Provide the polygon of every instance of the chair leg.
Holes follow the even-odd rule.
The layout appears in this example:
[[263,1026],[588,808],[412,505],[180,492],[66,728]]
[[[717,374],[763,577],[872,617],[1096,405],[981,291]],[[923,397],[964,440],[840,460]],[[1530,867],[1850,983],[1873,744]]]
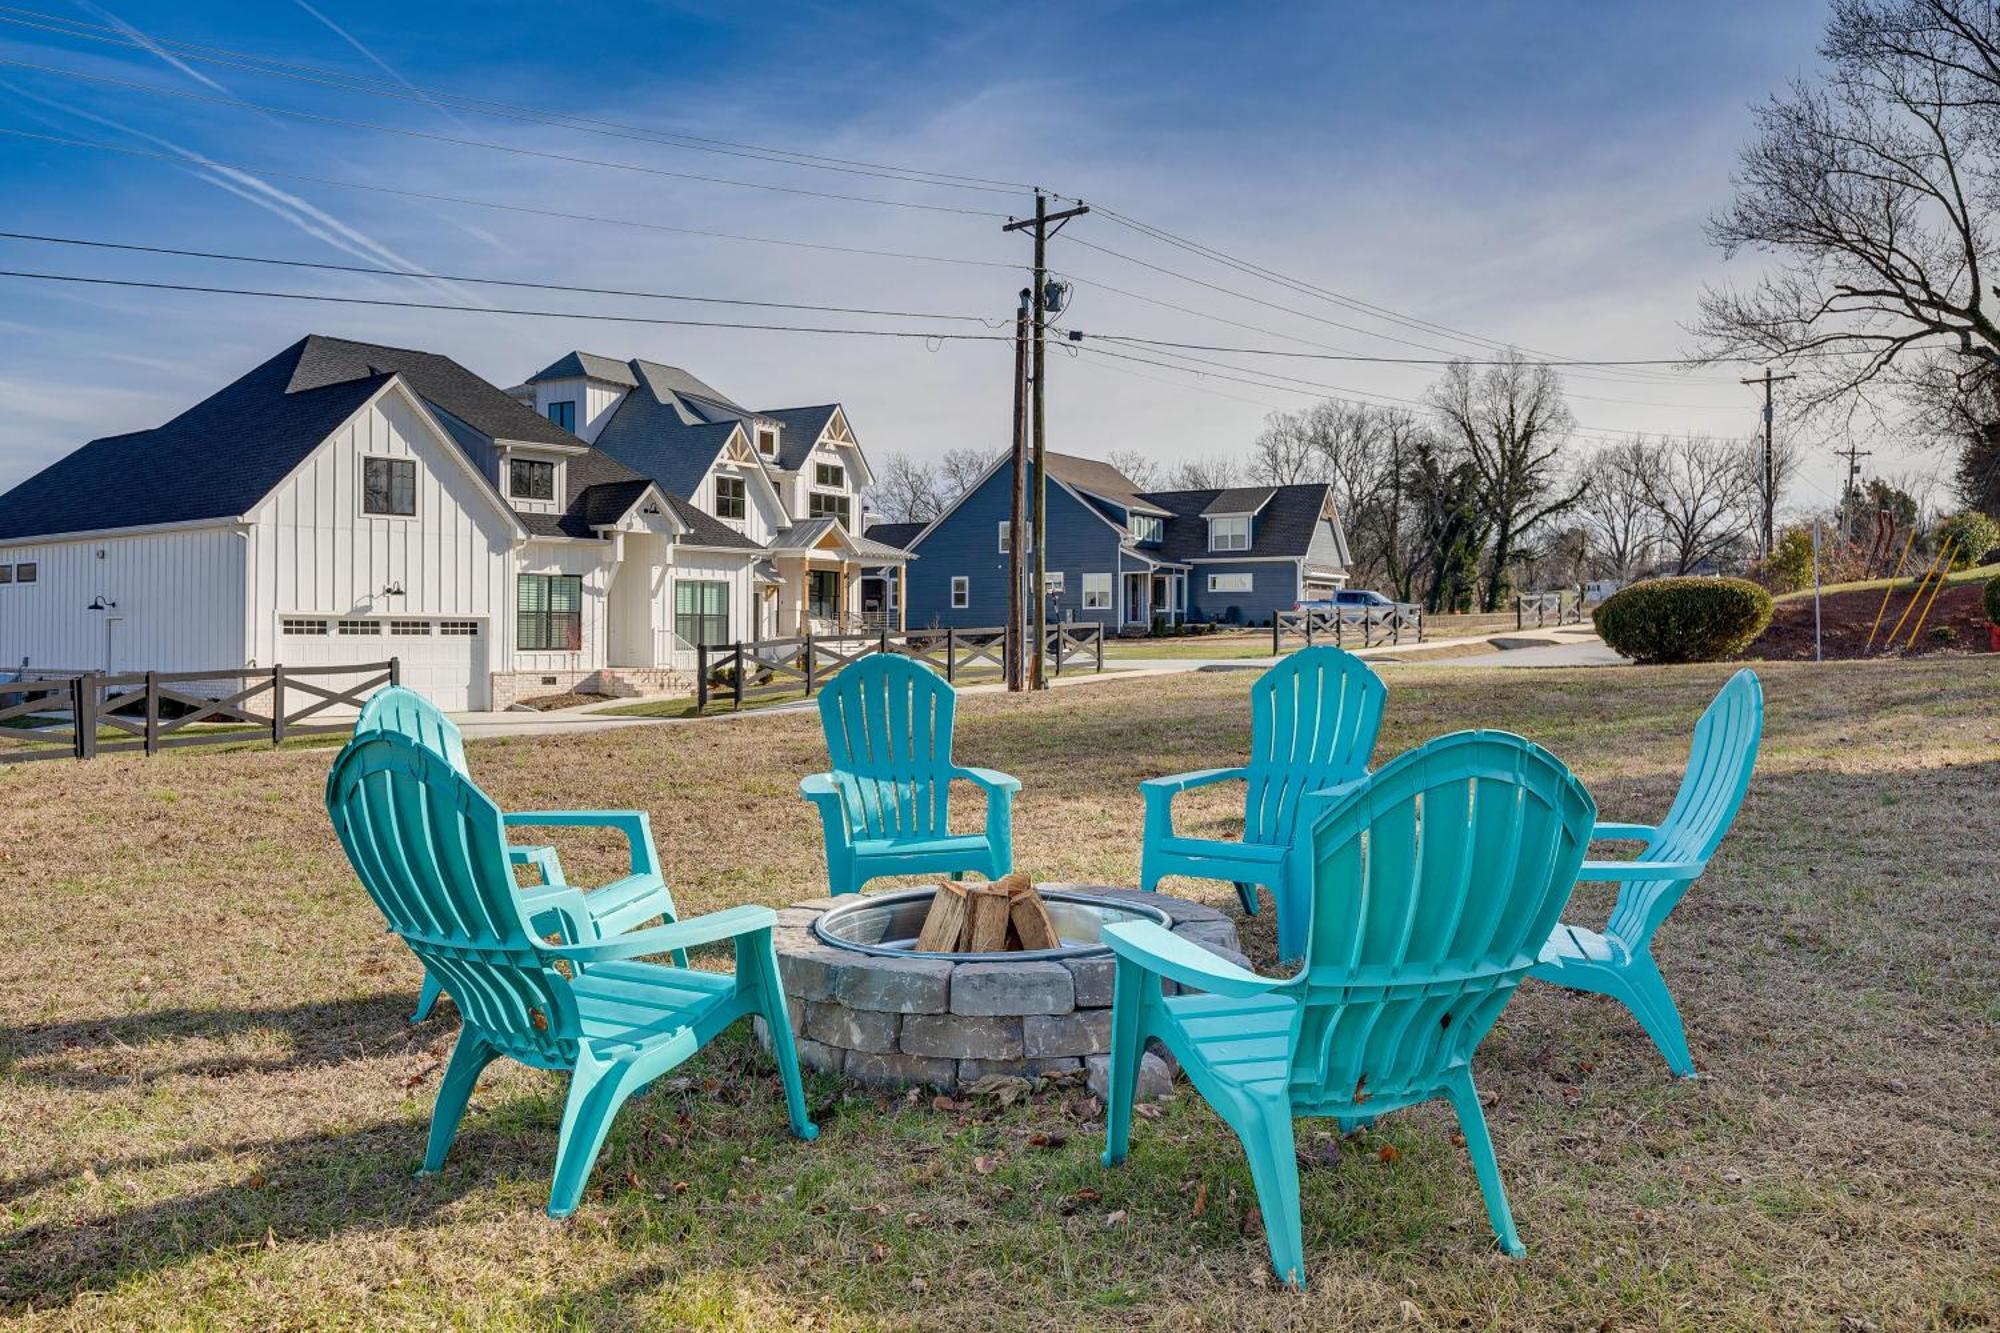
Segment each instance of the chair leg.
[[463,1033],[454,1047],[443,1075],[434,1109],[422,1174],[432,1174],[441,1169],[460,1124],[470,1096],[481,1072],[499,1053],[481,1038],[470,1033]]
[[630,1090],[624,1086],[627,1066],[599,1064],[586,1054],[581,1057],[572,1075],[561,1125],[555,1169],[547,1212],[553,1218],[565,1218],[575,1211],[615,1115]]
[[1309,893],[1296,891],[1288,874],[1273,889],[1272,895],[1277,918],[1276,929],[1280,962],[1290,965],[1303,959],[1307,950],[1311,915]]
[[416,1007],[410,1020],[413,1024],[425,1021],[431,1013],[442,990],[441,982],[426,968]]
[[768,930],[742,940],[737,961],[740,987],[747,984],[755,988],[756,1006],[770,1034],[772,1054],[778,1066],[792,1132],[802,1140],[814,1140],[820,1130],[809,1118],[803,1091],[801,1075],[780,980],[772,936]]
[[1225,1112],[1243,1143],[1256,1189],[1274,1271],[1284,1284],[1302,1290],[1305,1284],[1298,1170],[1291,1107],[1282,1094],[1276,1100],[1245,1100]]
[[1369,1116],[1348,1118],[1337,1118],[1337,1126],[1342,1134],[1350,1134],[1373,1127],[1375,1117]]
[[1461,1067],[1449,1077],[1445,1091],[1458,1117],[1469,1154],[1484,1196],[1490,1220],[1502,1249],[1512,1257],[1523,1257],[1525,1250],[1517,1235],[1484,1115],[1469,1067]]
[[1627,992],[1622,996],[1636,1019],[1664,1057],[1674,1076],[1693,1079],[1696,1073],[1677,1006],[1656,964],[1649,955],[1640,954],[1623,969]]
[[1144,1004],[1143,989],[1150,979],[1138,965],[1119,960],[1115,975],[1112,1029],[1107,1072],[1106,1146],[1100,1160],[1106,1168],[1123,1163],[1129,1151],[1130,1128],[1137,1082],[1145,1051],[1143,1013]]
[[1245,915],[1254,916],[1260,912],[1260,905],[1257,885],[1248,882],[1236,881],[1234,886],[1239,895]]

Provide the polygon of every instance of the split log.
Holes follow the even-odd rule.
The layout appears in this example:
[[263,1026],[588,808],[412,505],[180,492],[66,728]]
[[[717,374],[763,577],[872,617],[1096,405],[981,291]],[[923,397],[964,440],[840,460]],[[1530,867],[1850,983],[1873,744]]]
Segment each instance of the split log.
[[946,881],[937,886],[929,911],[914,947],[919,952],[952,952],[958,949],[968,926],[970,906],[965,888],[962,884]]
[[1009,892],[1010,921],[1019,942],[1016,947],[1023,950],[1055,949],[1061,946],[1061,941],[1043,900],[1033,886],[1024,880]]
[[970,911],[968,926],[961,949],[970,952],[1001,952],[1005,950],[1007,933],[1010,925],[1012,896],[997,884],[972,885],[967,889]]

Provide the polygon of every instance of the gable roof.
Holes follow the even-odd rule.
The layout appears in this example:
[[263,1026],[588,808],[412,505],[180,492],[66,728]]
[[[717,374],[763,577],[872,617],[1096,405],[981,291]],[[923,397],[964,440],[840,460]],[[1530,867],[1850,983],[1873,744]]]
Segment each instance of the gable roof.
[[885,545],[902,549],[926,526],[925,521],[907,522],[886,522],[869,525],[865,532],[866,539]]
[[630,364],[636,381],[597,435],[596,446],[630,468],[656,480],[667,493],[684,498],[693,494],[732,436],[741,429],[740,417],[718,410],[712,402],[683,392],[700,383],[673,368],[636,360]]
[[573,351],[528,378],[526,384],[583,377],[593,378],[627,387],[632,387],[637,383],[631,371],[624,362],[592,353]]
[[1269,487],[1270,494],[1252,526],[1252,548],[1241,552],[1209,552],[1206,517],[1210,513],[1241,513],[1242,509],[1215,509],[1221,498],[1250,488],[1227,490],[1210,489],[1148,493],[1146,498],[1168,510],[1174,516],[1167,521],[1160,553],[1166,560],[1181,561],[1203,558],[1305,557],[1309,550],[1331,489],[1326,483]]
[[819,438],[840,408],[837,403],[814,406],[764,410],[756,416],[776,422],[780,425],[778,465],[788,471],[797,471],[805,464]]
[[736,530],[679,496],[667,494],[667,503],[675,515],[688,525],[690,531],[678,539],[681,543],[698,546],[759,551],[765,549],[762,545]]
[[1202,512],[1202,517],[1252,515],[1259,513],[1268,503],[1276,492],[1276,487],[1268,486],[1236,487],[1221,490]]
[[489,439],[543,444],[571,449],[584,448],[583,441],[449,358],[436,354],[310,334],[297,345],[298,361],[285,392],[294,393],[383,373],[399,373],[427,403],[456,417]]
[[1076,489],[1131,511],[1165,517],[1168,511],[1158,507],[1140,493],[1137,485],[1109,463],[1049,451],[1045,454],[1049,475]]

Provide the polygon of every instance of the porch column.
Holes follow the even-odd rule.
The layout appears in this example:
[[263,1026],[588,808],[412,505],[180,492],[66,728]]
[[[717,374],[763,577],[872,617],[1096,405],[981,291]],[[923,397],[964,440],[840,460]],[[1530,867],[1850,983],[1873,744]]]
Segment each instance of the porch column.
[[895,568],[895,575],[897,591],[897,618],[899,631],[907,631],[907,613],[908,597],[907,564],[898,564]]

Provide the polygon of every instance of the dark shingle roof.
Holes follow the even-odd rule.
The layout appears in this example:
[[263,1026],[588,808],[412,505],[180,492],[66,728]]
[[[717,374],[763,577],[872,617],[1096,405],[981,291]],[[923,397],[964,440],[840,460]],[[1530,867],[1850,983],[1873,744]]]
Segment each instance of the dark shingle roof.
[[679,496],[667,495],[668,503],[674,513],[691,528],[690,533],[679,540],[685,543],[702,546],[749,550],[763,550],[762,545],[739,532]]
[[1137,485],[1110,464],[1095,460],[1049,452],[1046,456],[1049,475],[1070,486],[1130,510],[1164,516],[1167,512],[1138,491]]
[[514,514],[525,529],[535,535],[594,537],[593,525],[613,523],[645,489],[646,478],[570,434],[447,357],[311,334],[157,429],[92,441],[0,497],[0,539],[241,516],[249,511],[393,375],[401,376],[462,448],[495,439],[567,448],[565,511],[560,514]]
[[1260,556],[1303,557],[1308,553],[1330,488],[1323,484],[1277,486],[1253,523],[1252,546],[1248,552],[1221,553],[1208,551],[1208,524],[1203,516],[1226,491],[1211,489],[1148,493],[1145,498],[1169,511],[1174,516],[1167,520],[1160,555],[1175,562],[1198,557]]
[[529,385],[543,381],[586,377],[630,387],[637,383],[627,364],[616,359],[579,351],[573,351],[527,379]]
[[1269,486],[1235,487],[1220,491],[1203,512],[1203,516],[1255,514],[1262,510],[1275,493],[1276,488]]
[[671,368],[635,360],[632,364],[639,384],[626,394],[596,438],[596,447],[640,473],[656,480],[667,493],[684,498],[692,495],[738,425],[738,418],[716,410],[717,420],[706,420],[701,413],[711,409],[708,400],[690,398],[681,392],[692,378]]
[[924,522],[886,522],[869,525],[864,535],[870,540],[894,547],[907,549],[909,542],[928,525]]
[[836,411],[840,410],[838,403],[817,406],[763,410],[756,415],[761,418],[775,421],[781,425],[777,461],[787,471],[797,471],[806,463],[813,447]]

